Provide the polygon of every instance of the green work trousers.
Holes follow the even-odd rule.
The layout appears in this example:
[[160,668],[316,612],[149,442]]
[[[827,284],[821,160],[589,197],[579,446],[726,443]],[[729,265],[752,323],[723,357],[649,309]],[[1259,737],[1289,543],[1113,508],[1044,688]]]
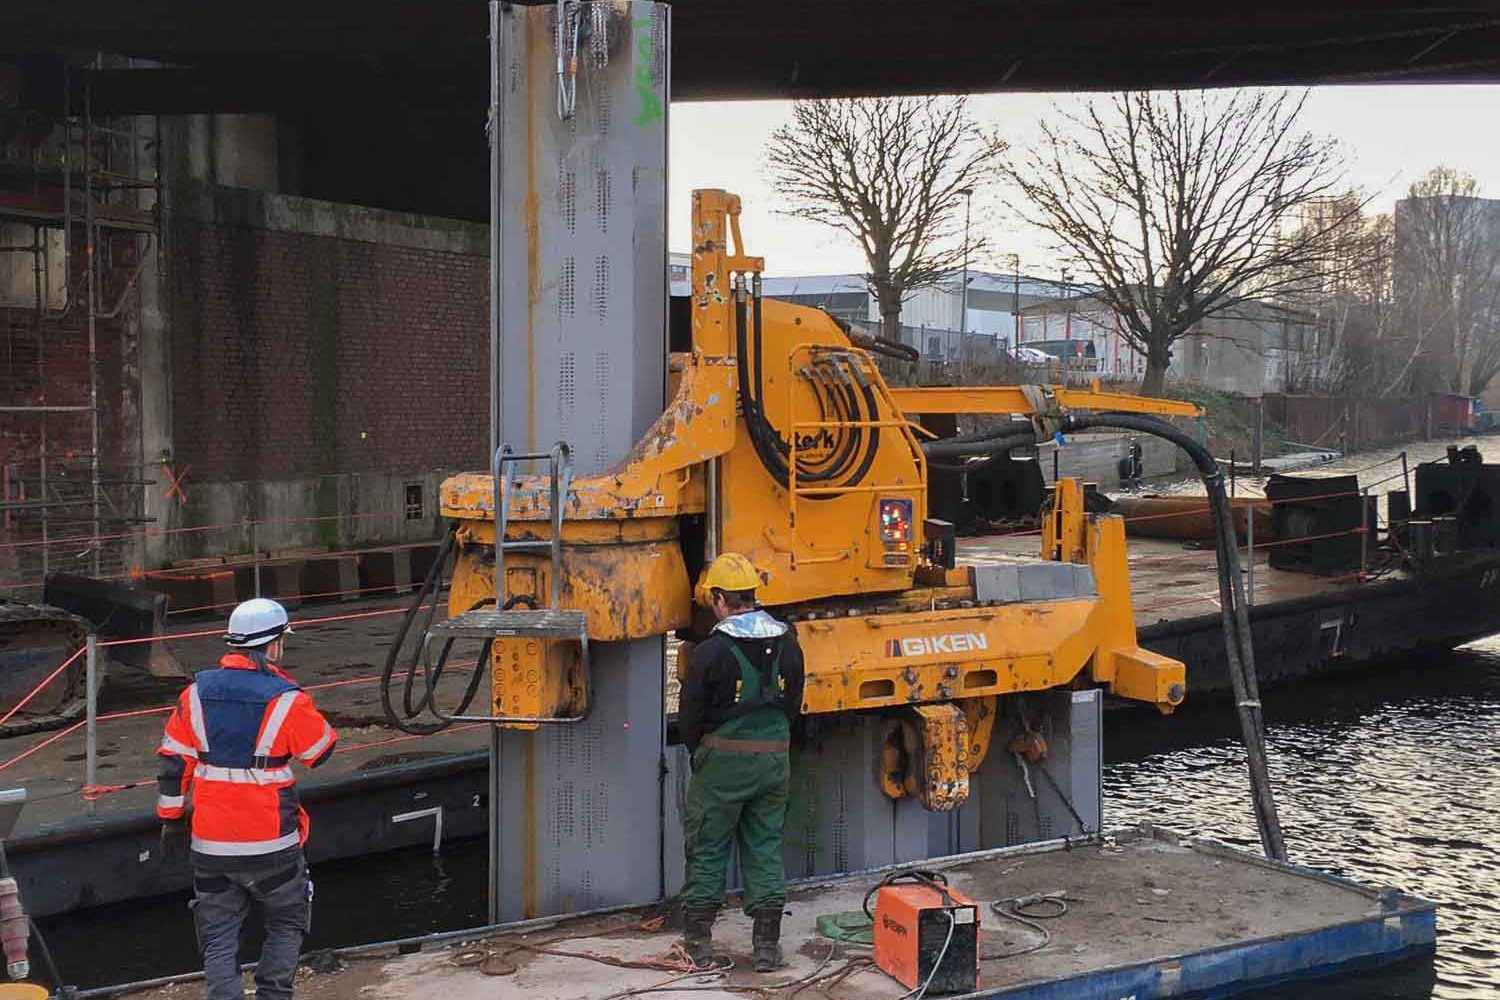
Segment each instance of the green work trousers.
[[685,906],[696,908],[719,907],[724,901],[731,844],[737,844],[745,913],[752,914],[761,909],[784,906],[786,895],[782,850],[790,772],[788,752],[748,752],[701,746],[693,754],[693,772],[685,804],[684,825],[687,880],[682,895]]

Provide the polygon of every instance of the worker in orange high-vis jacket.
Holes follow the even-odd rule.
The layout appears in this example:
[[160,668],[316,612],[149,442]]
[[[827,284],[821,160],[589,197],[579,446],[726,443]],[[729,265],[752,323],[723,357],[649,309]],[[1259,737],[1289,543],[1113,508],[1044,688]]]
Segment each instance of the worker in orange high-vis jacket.
[[255,975],[257,1000],[290,999],[301,946],[309,926],[313,891],[302,850],[310,827],[297,795],[292,763],[317,767],[330,757],[338,737],[309,697],[278,665],[290,627],[286,610],[276,601],[256,599],[241,603],[231,614],[225,639],[230,648],[216,668],[196,674],[169,717],[160,749],[158,815],[163,822],[161,844],[166,857],[180,856],[190,846],[194,893],[191,906],[207,981],[207,1000],[242,1000],[238,953],[241,927],[253,905],[261,909],[266,933]]

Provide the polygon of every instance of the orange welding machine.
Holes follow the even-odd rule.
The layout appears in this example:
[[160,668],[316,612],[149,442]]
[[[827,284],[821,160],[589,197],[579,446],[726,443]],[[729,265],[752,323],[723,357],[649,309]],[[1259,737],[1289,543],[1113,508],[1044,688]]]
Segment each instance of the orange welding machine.
[[[946,877],[937,872],[910,870],[892,874],[867,894],[864,908],[873,921],[874,960],[877,966],[909,989],[927,995],[973,991],[978,987],[979,907],[969,898],[948,886]],[[874,913],[870,913],[870,898],[875,899]]]

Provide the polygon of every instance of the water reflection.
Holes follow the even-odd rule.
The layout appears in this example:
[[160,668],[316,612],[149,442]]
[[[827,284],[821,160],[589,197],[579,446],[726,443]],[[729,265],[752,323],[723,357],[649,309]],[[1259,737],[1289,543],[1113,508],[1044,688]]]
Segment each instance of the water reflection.
[[[1491,641],[1370,676],[1268,692],[1265,700],[1272,773],[1290,852],[1296,861],[1354,878],[1391,884],[1441,903],[1439,954],[1432,970],[1421,965],[1345,979],[1334,993],[1328,983],[1281,992],[1286,997],[1362,996],[1452,998],[1495,995],[1500,986],[1494,934],[1500,923],[1500,768],[1495,749],[1500,730],[1500,642]],[[1257,843],[1243,762],[1229,705],[1221,703],[1183,712],[1173,719],[1151,719],[1141,713],[1107,722],[1106,810],[1110,822],[1149,821],[1247,846]]]

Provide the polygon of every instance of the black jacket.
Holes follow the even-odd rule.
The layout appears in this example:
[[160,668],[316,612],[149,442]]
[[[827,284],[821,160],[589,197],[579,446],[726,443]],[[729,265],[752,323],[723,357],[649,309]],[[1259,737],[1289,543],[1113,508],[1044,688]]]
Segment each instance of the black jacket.
[[773,639],[733,638],[717,630],[693,648],[684,674],[679,697],[678,730],[689,751],[695,750],[704,735],[715,730],[724,723],[735,703],[736,685],[741,676],[739,664],[730,651],[729,643],[737,644],[741,651],[762,674],[768,671],[776,653],[769,656],[764,652],[768,644],[780,651],[779,673],[784,680],[784,708],[789,720],[794,720],[799,714],[804,684],[804,666],[803,655],[794,630],[789,627],[786,633]]

